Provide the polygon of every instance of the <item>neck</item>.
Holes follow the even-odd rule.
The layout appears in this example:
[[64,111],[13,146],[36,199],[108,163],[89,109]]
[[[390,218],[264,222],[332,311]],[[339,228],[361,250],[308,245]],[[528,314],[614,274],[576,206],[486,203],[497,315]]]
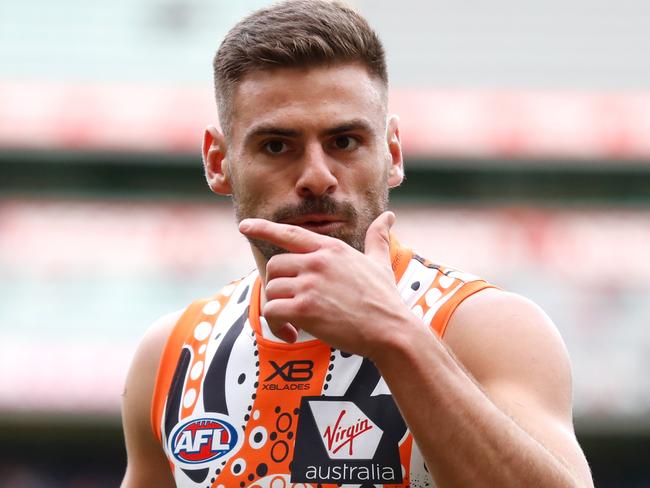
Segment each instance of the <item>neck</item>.
[[266,272],[267,260],[257,248],[252,244],[250,244],[252,253],[255,261],[262,285],[260,291],[260,309],[261,311],[266,301],[265,287],[266,281]]

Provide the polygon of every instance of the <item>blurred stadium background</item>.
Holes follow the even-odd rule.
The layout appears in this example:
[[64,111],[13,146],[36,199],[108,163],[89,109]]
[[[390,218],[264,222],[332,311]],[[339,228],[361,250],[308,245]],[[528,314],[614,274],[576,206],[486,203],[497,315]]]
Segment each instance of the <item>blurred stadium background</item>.
[[[155,318],[208,294],[253,266],[243,239],[237,234],[228,201],[211,195],[203,181],[199,152],[202,128],[216,119],[211,90],[211,57],[225,32],[245,13],[268,2],[211,0],[21,1],[1,0],[0,11],[0,486],[13,488],[117,486],[126,464],[118,411],[124,376],[140,336]],[[393,197],[399,236],[422,254],[481,275],[506,288],[532,297],[554,318],[566,341],[574,366],[576,427],[599,487],[650,487],[650,71],[650,3],[644,0],[493,1],[489,2],[352,0],[381,34],[388,50],[393,110],[401,115],[408,181]]]

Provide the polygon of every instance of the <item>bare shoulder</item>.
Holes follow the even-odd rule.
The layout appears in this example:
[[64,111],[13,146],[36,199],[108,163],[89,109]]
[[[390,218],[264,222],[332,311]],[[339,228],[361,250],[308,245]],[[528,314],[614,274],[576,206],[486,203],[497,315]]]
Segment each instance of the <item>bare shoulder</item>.
[[151,404],[159,362],[168,338],[183,312],[183,310],[162,316],[146,331],[134,355],[126,380],[122,404],[122,416],[128,460],[126,472],[122,488],[136,488],[150,486],[174,486],[170,471],[161,448],[153,433],[150,422]]
[[517,294],[494,289],[487,289],[473,295],[461,303],[451,318],[444,340],[463,364],[484,387],[492,383],[524,380],[544,398],[552,397],[565,411],[571,405],[571,368],[566,347],[555,325],[545,312],[534,302]]
[[[149,383],[149,379],[154,380],[162,353],[168,339],[174,327],[185,310],[180,310],[161,317],[154,322],[145,333],[135,353],[127,379],[127,389],[129,381],[133,380],[136,384]],[[128,388],[125,394],[128,394]]]

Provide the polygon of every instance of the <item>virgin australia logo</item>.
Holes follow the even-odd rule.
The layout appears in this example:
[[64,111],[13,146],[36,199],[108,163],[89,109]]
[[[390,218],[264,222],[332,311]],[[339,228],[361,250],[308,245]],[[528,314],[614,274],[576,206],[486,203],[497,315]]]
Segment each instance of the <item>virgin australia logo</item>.
[[309,404],[322,441],[330,459],[373,459],[382,436],[383,431],[352,402],[346,401],[332,401],[328,402],[310,401]]

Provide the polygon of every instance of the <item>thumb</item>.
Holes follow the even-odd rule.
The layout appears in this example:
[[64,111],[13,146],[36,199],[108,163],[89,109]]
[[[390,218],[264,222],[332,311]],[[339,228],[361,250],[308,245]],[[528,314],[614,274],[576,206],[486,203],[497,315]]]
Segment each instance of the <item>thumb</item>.
[[390,263],[390,241],[389,232],[395,221],[396,217],[392,212],[386,211],[377,217],[371,224],[366,232],[365,243],[365,255],[380,263]]

